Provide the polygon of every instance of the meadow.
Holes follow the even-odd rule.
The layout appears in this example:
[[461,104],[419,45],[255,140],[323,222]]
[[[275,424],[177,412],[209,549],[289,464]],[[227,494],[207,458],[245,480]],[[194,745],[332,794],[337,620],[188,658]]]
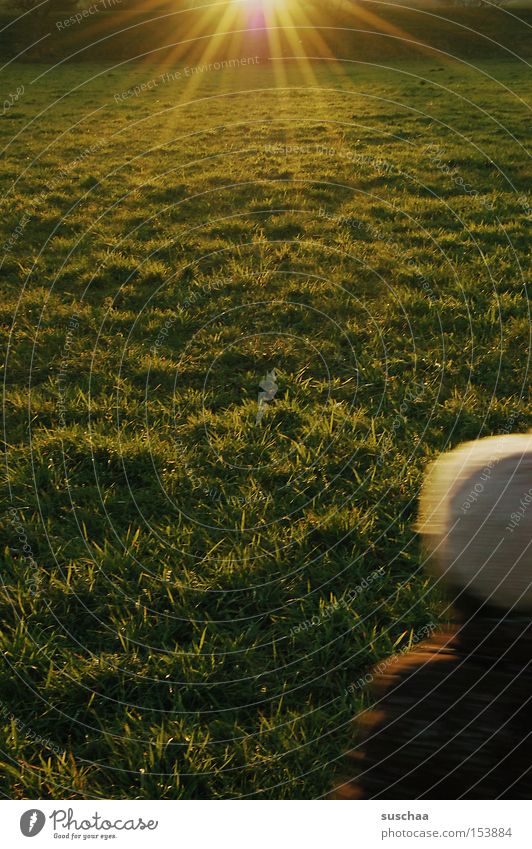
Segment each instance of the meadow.
[[[465,439],[530,428],[530,312],[527,271],[531,81],[518,61],[468,63],[439,57],[391,62],[271,61],[241,50],[234,65],[194,64],[12,63],[2,71],[3,90],[16,97],[0,117],[2,331],[5,340],[3,444],[8,496],[1,520],[4,543],[0,605],[0,793],[8,798],[316,798],[326,796],[342,772],[342,754],[354,743],[350,721],[368,702],[362,685],[374,664],[407,648],[450,616],[444,596],[424,572],[415,524],[417,494],[429,460]],[[259,404],[260,386],[270,374],[269,395]]]

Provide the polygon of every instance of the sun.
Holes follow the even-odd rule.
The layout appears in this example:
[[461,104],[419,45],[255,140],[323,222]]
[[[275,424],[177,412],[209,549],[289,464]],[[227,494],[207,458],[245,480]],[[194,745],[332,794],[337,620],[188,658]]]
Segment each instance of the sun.
[[290,4],[290,0],[235,0],[235,2],[243,3],[247,6],[268,9],[280,7],[284,7]]
[[234,3],[239,5],[253,15],[261,15],[268,17],[274,14],[282,13],[283,11],[293,9],[301,0],[233,0]]

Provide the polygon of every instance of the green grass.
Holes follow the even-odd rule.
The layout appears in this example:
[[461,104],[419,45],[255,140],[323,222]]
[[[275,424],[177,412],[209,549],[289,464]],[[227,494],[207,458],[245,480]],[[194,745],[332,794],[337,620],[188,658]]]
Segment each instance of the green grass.
[[[5,543],[1,605],[0,791],[8,797],[99,798],[315,798],[329,791],[352,738],[349,723],[367,697],[351,684],[394,649],[405,648],[422,627],[446,619],[444,602],[424,575],[413,525],[419,488],[429,458],[467,438],[529,427],[530,316],[525,282],[529,121],[524,102],[532,87],[520,65],[487,63],[478,68],[429,60],[388,70],[362,64],[315,63],[311,79],[292,62],[282,91],[269,64],[200,75],[190,103],[182,81],[161,85],[117,104],[112,95],[165,73],[151,66],[106,70],[103,65],[63,65],[30,84],[45,67],[12,64],[2,73],[5,92],[24,84],[25,93],[0,121],[2,204],[0,245],[12,239],[2,265],[2,329],[9,346],[5,367],[7,505],[15,505],[22,532],[6,509],[1,518]],[[275,367],[279,389],[259,425],[255,423],[260,380]],[[375,578],[347,604],[344,599],[368,576]]]

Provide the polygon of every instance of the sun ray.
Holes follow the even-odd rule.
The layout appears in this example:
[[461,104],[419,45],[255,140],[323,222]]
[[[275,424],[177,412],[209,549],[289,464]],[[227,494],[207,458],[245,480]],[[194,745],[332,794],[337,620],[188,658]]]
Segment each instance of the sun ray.
[[[185,83],[176,99],[176,105],[191,103],[204,78],[203,69],[209,66],[218,55],[230,58],[227,48],[228,43],[235,45],[239,40],[238,11],[233,2],[214,4],[205,9],[188,31],[181,30],[183,38],[170,52],[166,52],[160,64],[166,68],[175,68],[177,63],[183,65],[178,70]],[[173,136],[175,125],[179,119],[174,109],[168,112],[166,126],[160,134],[165,145]],[[224,76],[220,75],[219,80]]]
[[[227,39],[233,29],[238,30],[237,24],[239,16],[238,9],[234,3],[229,2],[226,6],[224,11],[221,17],[216,31],[212,33],[212,37],[206,40],[203,51],[199,57],[194,59],[196,69],[197,68],[208,66],[214,59],[219,52],[221,56],[221,44],[224,38]],[[200,74],[196,72],[191,74],[182,96],[183,100],[190,101],[193,97],[201,82],[201,78]]]

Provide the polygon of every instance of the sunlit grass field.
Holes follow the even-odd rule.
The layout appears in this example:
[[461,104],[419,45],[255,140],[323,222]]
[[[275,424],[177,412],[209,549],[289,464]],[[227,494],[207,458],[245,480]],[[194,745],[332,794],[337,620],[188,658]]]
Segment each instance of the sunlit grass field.
[[[102,65],[11,65],[1,73],[5,92],[25,91],[0,118],[2,331],[6,342],[4,447],[7,478],[1,599],[0,792],[14,798],[315,798],[328,794],[342,772],[341,757],[353,741],[350,722],[368,698],[356,683],[377,662],[450,617],[444,599],[424,574],[414,523],[422,474],[432,456],[468,438],[529,428],[530,321],[527,276],[530,81],[518,63],[472,65],[431,59],[381,68],[366,63],[279,63],[251,61],[211,70],[134,65],[109,71]],[[274,388],[259,407],[260,383],[274,370]]]

